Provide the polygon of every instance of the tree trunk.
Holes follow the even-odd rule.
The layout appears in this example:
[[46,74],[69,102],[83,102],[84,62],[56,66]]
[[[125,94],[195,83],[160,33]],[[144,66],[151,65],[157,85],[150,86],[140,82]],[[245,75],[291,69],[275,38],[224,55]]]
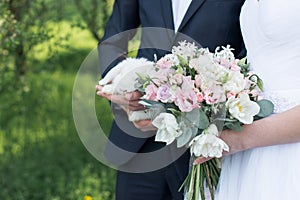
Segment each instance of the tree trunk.
[[26,56],[24,52],[24,46],[22,42],[17,46],[14,57],[15,63],[15,71],[16,77],[24,76],[26,73]]

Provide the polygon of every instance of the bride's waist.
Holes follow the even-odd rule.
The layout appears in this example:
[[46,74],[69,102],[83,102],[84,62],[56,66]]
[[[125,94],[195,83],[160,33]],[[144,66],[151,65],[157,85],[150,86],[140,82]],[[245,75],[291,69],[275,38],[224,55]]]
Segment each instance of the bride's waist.
[[300,89],[284,89],[280,90],[266,90],[262,95],[264,99],[267,99],[273,102],[274,106],[274,111],[275,113],[279,113],[285,111],[294,107],[300,104]]

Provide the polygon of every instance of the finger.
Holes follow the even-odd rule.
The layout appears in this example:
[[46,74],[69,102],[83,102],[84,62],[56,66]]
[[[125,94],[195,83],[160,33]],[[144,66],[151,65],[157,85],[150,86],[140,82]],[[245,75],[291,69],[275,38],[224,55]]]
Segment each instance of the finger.
[[151,120],[138,120],[140,121],[135,121],[133,122],[134,124],[137,128],[142,129],[142,128],[147,126],[151,123],[152,124]]
[[128,106],[129,110],[134,111],[141,110],[145,110],[146,109],[145,106],[142,105],[138,102],[140,101],[130,101]]
[[201,157],[196,158],[193,163],[193,165],[196,165],[201,164],[211,159],[212,158],[208,157],[206,158],[201,156]]
[[141,92],[137,91],[133,91],[135,92],[126,93],[125,96],[125,98],[130,101],[139,100],[140,100],[140,99],[142,96]]
[[102,91],[103,86],[100,85],[96,85],[96,90],[101,91]]
[[158,129],[153,125],[151,120],[140,120],[138,121],[133,122],[136,128],[140,129],[142,131],[153,131]]
[[116,104],[121,105],[128,107],[129,105],[129,101],[124,98],[125,97],[121,95],[117,95],[104,93],[101,91],[97,91],[97,95],[107,99],[108,100]]
[[111,100],[111,95],[109,94],[104,93],[100,90],[96,92],[97,95],[105,98],[109,100]]
[[[128,107],[128,109],[132,111],[143,110],[145,109],[145,107],[139,103],[141,95],[139,92],[136,92],[128,93],[124,95],[120,95],[103,93],[102,90],[103,87],[99,85],[100,86],[96,86],[96,88],[98,91],[96,93],[97,95],[105,98],[113,102],[114,103]],[[133,100],[128,100],[131,99]]]

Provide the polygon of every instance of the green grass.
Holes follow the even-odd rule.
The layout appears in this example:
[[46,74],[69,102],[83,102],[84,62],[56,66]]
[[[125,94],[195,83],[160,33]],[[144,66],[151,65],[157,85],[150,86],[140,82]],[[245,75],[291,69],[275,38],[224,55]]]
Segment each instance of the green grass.
[[[72,114],[72,91],[76,73],[85,57],[96,47],[97,43],[88,32],[74,28],[65,22],[55,24],[49,23],[49,26],[59,28],[66,33],[77,33],[70,35],[66,41],[61,42],[68,48],[55,47],[57,40],[35,46],[29,61],[28,74],[17,81],[12,78],[11,83],[6,85],[4,91],[0,96],[0,199],[8,200],[84,200],[84,196],[90,196],[95,200],[114,200],[115,171],[102,164],[90,155],[80,140],[75,127]],[[107,133],[110,129],[112,118],[107,101],[96,97],[96,105],[97,115],[103,129]],[[55,55],[48,52],[50,46],[55,49]]]
[[[4,124],[0,130],[0,199],[14,200],[23,199],[84,199],[85,194],[91,196],[95,199],[104,200],[110,200],[114,198],[114,192],[115,172],[102,164],[90,155],[84,147],[79,138],[75,129],[72,117],[71,101],[72,90],[75,74],[64,72],[56,72],[54,73],[46,72],[38,74],[29,74],[27,78],[28,79],[27,92],[23,93],[22,105],[18,105],[21,111]],[[109,130],[110,126],[111,118],[106,109],[98,115],[107,115],[104,129]],[[107,102],[99,100],[98,106],[107,107]],[[9,108],[5,111],[9,113]],[[11,98],[15,97],[12,93]]]

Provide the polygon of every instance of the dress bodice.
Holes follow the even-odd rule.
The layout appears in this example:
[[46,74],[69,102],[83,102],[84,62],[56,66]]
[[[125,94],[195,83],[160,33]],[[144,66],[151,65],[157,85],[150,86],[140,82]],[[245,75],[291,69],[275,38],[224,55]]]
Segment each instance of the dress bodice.
[[242,32],[247,50],[247,56],[252,68],[264,81],[265,93],[265,97],[273,101],[274,101],[277,112],[283,111],[295,105],[300,103],[300,11],[300,0],[246,0],[241,13],[241,24]]

